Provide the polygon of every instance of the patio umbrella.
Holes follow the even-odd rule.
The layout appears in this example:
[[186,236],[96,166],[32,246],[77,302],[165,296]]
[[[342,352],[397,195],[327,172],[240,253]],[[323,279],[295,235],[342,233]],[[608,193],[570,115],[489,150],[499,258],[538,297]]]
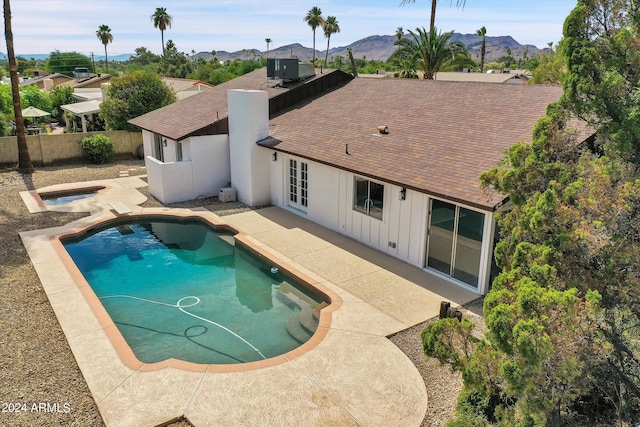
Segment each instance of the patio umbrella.
[[32,126],[35,126],[35,119],[41,117],[47,116],[51,114],[47,112],[31,106],[28,107],[22,110],[22,113],[23,117],[28,117],[33,118],[33,121]]
[[34,118],[39,117],[43,117],[51,114],[47,112],[31,106],[28,107],[22,110],[22,113],[23,117],[32,117]]

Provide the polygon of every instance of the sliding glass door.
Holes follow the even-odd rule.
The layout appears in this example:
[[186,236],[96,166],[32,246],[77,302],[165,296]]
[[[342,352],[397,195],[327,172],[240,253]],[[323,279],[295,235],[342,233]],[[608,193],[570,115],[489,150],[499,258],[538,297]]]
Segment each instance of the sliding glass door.
[[432,199],[430,212],[428,245],[427,250],[427,266],[448,275],[474,287],[478,285],[485,214],[439,200]]

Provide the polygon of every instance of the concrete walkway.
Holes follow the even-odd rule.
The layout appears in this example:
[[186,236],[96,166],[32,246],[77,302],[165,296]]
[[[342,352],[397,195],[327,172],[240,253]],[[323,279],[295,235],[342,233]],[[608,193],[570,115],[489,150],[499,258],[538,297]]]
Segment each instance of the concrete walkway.
[[[22,239],[107,426],[157,425],[184,416],[196,426],[233,426],[256,425],[267,426],[314,425],[419,426],[427,407],[427,394],[422,377],[403,353],[388,340],[386,336],[437,315],[441,299],[461,305],[478,297],[474,294],[279,208],[270,208],[218,218],[202,209],[143,209],[138,206],[140,179],[126,178],[99,183],[108,189],[91,199],[74,202],[74,210],[88,209],[92,215],[63,227],[21,233]],[[109,338],[110,332],[89,305],[88,291],[74,269],[65,263],[52,237],[62,233],[73,231],[115,216],[107,202],[115,200],[113,191],[117,191],[117,201],[124,203],[136,214],[148,212],[170,212],[174,214],[201,214],[229,224],[263,250],[276,255],[281,264],[300,271],[313,281],[339,295],[341,301],[316,346],[308,351],[288,354],[272,366],[232,372],[220,365],[201,365],[201,369],[185,370],[168,363],[164,369],[149,371],[142,362],[136,368],[124,363]]]

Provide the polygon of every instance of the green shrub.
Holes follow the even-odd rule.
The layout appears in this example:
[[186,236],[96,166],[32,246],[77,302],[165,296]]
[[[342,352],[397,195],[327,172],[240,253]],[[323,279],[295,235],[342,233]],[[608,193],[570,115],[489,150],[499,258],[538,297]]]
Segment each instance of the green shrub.
[[114,144],[111,138],[101,134],[98,134],[82,139],[80,143],[84,151],[93,163],[104,163],[112,157]]

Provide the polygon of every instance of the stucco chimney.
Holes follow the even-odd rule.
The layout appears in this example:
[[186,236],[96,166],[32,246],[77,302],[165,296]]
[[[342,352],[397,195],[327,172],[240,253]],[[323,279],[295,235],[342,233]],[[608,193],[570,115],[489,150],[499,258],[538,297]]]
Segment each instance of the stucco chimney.
[[249,90],[228,90],[228,113],[231,174],[231,185],[236,191],[238,200],[250,206],[260,206],[270,203],[270,151],[265,148],[258,146],[256,142],[268,136],[269,130],[268,93],[263,91]]

